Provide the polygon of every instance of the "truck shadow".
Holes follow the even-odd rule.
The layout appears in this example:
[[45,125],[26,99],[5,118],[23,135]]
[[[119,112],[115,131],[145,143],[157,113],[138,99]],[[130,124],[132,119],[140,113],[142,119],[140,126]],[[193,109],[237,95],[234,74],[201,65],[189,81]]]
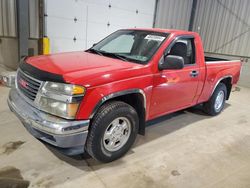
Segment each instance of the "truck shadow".
[[[167,135],[193,124],[199,121],[208,119],[213,118],[203,112],[200,106],[196,106],[188,109],[173,113],[157,118],[146,123],[146,136],[138,136],[138,137],[134,145],[126,155],[130,155],[134,153],[133,149],[147,143],[160,138]],[[106,166],[114,166],[118,165],[122,163],[122,159],[106,164],[101,163],[93,159],[86,153],[81,155],[73,156],[67,156],[61,153],[56,149],[52,147],[45,144],[48,149],[56,156],[61,160],[79,169],[86,170],[86,166],[90,167],[92,170],[96,170],[102,168]],[[225,105],[225,109],[231,106],[226,103]],[[83,162],[86,162],[84,166]]]
[[[179,130],[183,128],[191,125],[199,121],[205,120],[207,119],[214,118],[202,111],[202,106],[197,106],[177,112],[157,118],[146,123],[146,135],[141,137],[136,142],[134,147],[137,147],[148,142],[150,142],[163,136],[165,136]],[[228,108],[231,105],[226,103],[224,109]]]

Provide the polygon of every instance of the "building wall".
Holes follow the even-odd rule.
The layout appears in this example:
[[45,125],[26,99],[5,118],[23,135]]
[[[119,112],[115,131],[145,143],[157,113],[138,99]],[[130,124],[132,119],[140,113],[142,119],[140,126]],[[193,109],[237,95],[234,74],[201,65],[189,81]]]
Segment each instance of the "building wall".
[[[16,0],[0,0],[0,66],[4,69],[16,69],[18,65],[18,42],[17,21],[17,17]],[[38,12],[39,14],[38,0],[29,0],[29,30],[30,34],[29,45],[29,51],[35,54],[39,53],[38,52],[39,26],[39,17]]]
[[237,56],[245,56],[250,57],[250,0],[210,0],[199,0],[197,6],[196,14],[194,24],[193,30],[200,33],[204,44],[204,48],[206,52],[224,54],[232,55]]
[[46,34],[50,40],[52,53],[58,52],[75,51],[83,50],[92,46],[92,45],[116,30],[123,28],[148,27],[152,27],[153,23],[155,4],[155,0],[131,0],[127,1],[121,0],[53,0],[46,0]]
[[[231,59],[250,58],[250,0],[197,0],[197,5],[193,28],[193,31],[200,33],[203,43],[205,52],[210,55],[215,56],[222,56],[225,58]],[[193,0],[159,0],[156,16],[155,27],[181,29],[188,30]],[[250,68],[250,61],[247,63],[243,63],[243,68],[241,78],[239,83],[240,85],[250,87],[250,76],[249,72]]]
[[188,30],[189,23],[192,5],[192,0],[159,0],[158,3],[156,12],[155,27],[158,28],[178,29],[184,30]]
[[14,0],[0,0],[0,36],[12,37],[16,37],[17,33],[16,31],[17,27],[16,22],[16,1]]
[[13,69],[17,66],[18,56],[18,46],[17,33],[16,12],[16,1],[14,0],[0,0],[0,66],[3,67],[7,67],[11,69]]
[[39,0],[29,0],[29,28],[30,38],[33,39],[39,39]]
[[[197,5],[193,28],[193,31],[197,32],[201,35],[204,45],[205,52],[234,56],[239,56],[250,57],[250,1],[248,0],[197,0]],[[170,28],[188,30],[193,0],[159,0],[156,16],[155,27],[166,28]]]
[[[240,59],[241,57],[249,59],[250,57],[250,0],[208,0],[198,0],[197,8],[195,17],[193,30],[197,32],[201,35],[203,42],[204,50],[212,55],[220,54],[224,55],[228,55],[228,59]],[[241,76],[239,84],[243,86],[250,87],[250,76],[249,72],[250,68],[250,62],[246,63],[243,63],[243,67]]]

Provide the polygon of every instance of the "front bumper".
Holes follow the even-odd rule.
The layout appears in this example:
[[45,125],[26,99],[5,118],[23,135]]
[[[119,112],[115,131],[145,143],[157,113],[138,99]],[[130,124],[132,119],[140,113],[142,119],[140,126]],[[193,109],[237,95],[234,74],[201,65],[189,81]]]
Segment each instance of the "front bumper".
[[24,125],[29,132],[35,137],[61,149],[65,153],[71,155],[82,153],[84,151],[84,147],[87,137],[88,132],[89,120],[78,120],[80,121],[67,120],[51,115],[41,111],[34,107],[25,100],[23,96],[20,95],[16,88],[12,88],[9,93],[8,104],[11,111],[14,112]]

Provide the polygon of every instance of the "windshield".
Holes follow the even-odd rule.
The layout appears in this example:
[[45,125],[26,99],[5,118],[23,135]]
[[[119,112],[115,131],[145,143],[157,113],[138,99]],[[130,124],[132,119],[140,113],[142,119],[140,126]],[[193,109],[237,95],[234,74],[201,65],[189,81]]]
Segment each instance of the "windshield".
[[120,59],[126,61],[130,61],[143,64],[147,63],[149,61],[156,51],[167,37],[169,35],[166,33],[162,33],[149,31],[137,30],[119,30],[110,35],[95,45],[91,48],[87,50],[87,52],[94,53],[100,55],[107,56]]

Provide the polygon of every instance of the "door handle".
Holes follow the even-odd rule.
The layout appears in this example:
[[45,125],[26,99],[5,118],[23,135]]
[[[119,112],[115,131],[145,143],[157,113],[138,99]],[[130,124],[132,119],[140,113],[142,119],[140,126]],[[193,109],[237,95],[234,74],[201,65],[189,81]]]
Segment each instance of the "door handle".
[[199,74],[199,72],[195,70],[194,70],[190,72],[190,76],[193,77],[197,77]]

